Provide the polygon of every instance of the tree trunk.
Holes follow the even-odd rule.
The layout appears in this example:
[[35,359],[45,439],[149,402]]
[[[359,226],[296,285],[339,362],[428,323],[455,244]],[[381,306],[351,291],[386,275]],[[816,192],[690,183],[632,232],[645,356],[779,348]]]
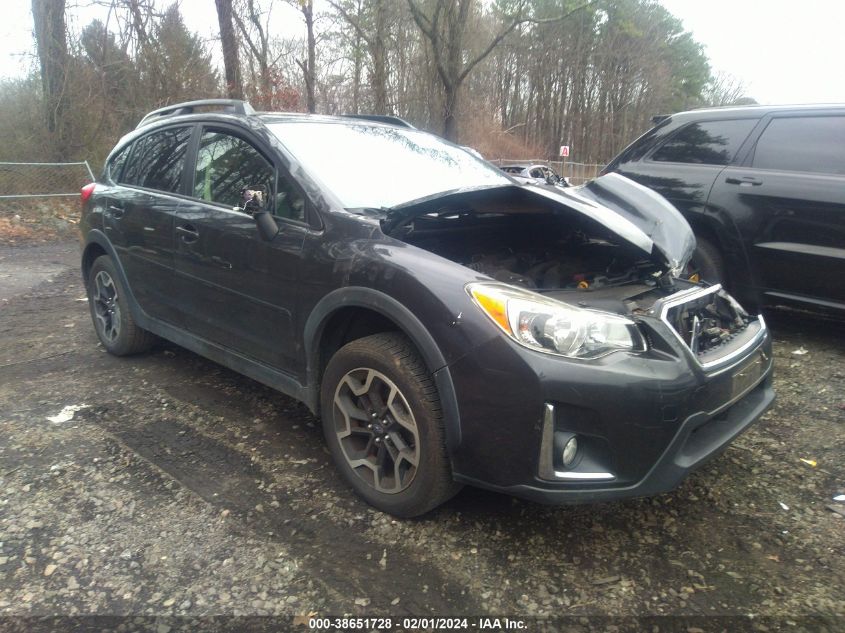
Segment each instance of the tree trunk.
[[303,68],[304,78],[306,86],[306,106],[309,113],[316,113],[315,87],[316,79],[316,41],[314,32],[313,9],[313,0],[302,0],[301,9],[306,22],[307,38],[307,59]]
[[[361,33],[359,29],[355,29],[355,38],[353,46],[353,69],[352,92],[352,114],[358,114],[360,110],[360,102],[361,80],[363,64],[363,59],[362,48],[364,43]],[[362,4],[362,0],[358,0],[356,10],[356,20],[360,21],[363,9]]]
[[443,137],[453,142],[458,142],[458,105],[460,85],[444,84],[444,96],[443,129]]
[[67,97],[65,90],[68,54],[65,25],[65,0],[32,0],[32,9],[37,49],[40,65],[46,126],[51,138],[53,156],[58,160],[65,158],[65,113],[67,109]]
[[217,11],[223,56],[227,89],[227,94],[230,98],[243,99],[243,88],[238,50],[238,45],[232,20],[232,0],[215,0]]
[[371,53],[373,64],[373,73],[372,82],[374,98],[374,114],[388,114],[386,47],[385,34],[387,18],[387,11],[386,0],[378,0],[376,8],[376,28],[375,37],[372,42]]

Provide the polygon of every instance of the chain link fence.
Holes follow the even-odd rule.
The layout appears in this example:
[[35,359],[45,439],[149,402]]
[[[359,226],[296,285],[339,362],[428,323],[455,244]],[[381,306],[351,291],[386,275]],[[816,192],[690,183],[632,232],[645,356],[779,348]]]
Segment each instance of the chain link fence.
[[80,189],[95,178],[87,161],[65,163],[0,162],[0,242],[13,243],[35,239],[47,239],[69,233],[78,221],[80,208],[79,203]]
[[550,161],[542,159],[531,158],[527,159],[515,159],[502,158],[489,161],[500,167],[504,165],[513,164],[528,166],[539,165],[543,165],[548,167],[561,176],[568,179],[571,185],[580,185],[598,176],[605,165],[601,164],[584,163],[565,161]]

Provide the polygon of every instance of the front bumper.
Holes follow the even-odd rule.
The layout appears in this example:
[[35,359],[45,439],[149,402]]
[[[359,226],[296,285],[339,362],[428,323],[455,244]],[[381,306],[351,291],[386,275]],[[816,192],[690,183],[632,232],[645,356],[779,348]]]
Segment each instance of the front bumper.
[[[651,495],[674,489],[688,474],[722,452],[733,439],[763,415],[773,402],[771,338],[765,331],[755,341],[716,369],[706,370],[690,356],[689,350],[668,334],[646,355],[613,354],[597,362],[570,362],[521,348],[500,336],[450,367],[459,400],[463,441],[452,456],[455,480],[542,502],[558,504],[591,502]],[[549,453],[555,433],[577,434],[586,456],[568,472],[554,465]]]

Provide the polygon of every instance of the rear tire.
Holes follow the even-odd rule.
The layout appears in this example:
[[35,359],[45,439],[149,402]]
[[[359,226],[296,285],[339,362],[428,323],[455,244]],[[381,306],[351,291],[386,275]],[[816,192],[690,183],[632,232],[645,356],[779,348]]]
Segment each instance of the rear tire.
[[94,327],[100,341],[109,353],[118,356],[137,354],[149,350],[156,338],[149,332],[137,326],[130,312],[125,289],[110,257],[103,254],[95,260],[91,267],[87,282],[88,301]]
[[453,481],[446,445],[440,401],[431,375],[412,343],[403,335],[396,333],[382,333],[355,340],[342,347],[330,360],[323,377],[321,389],[321,411],[324,434],[335,464],[346,480],[363,499],[380,510],[399,517],[414,517],[425,513],[451,498],[462,487]]
[[688,277],[697,273],[701,280],[713,284],[720,283],[724,286],[727,280],[725,274],[725,269],[723,257],[718,247],[708,239],[697,236],[697,245],[688,267],[689,273]]

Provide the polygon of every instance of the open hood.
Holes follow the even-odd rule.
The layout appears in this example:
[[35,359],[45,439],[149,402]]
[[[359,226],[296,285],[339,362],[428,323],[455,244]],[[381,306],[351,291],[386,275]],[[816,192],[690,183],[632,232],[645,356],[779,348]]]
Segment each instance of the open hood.
[[610,173],[579,187],[562,188],[514,184],[447,191],[399,205],[390,209],[383,228],[387,234],[413,217],[453,209],[471,208],[496,213],[574,212],[609,231],[619,238],[636,247],[669,270],[677,273],[687,264],[695,248],[695,238],[686,220],[671,204],[658,194],[618,174]]
[[696,246],[695,237],[689,224],[677,209],[663,197],[652,190],[616,173],[610,173],[592,180],[580,187],[574,187],[560,191],[560,196],[567,199],[571,196],[602,207],[612,211],[635,226],[653,242],[653,249],[661,254],[663,260],[672,271],[680,271],[689,261]]

